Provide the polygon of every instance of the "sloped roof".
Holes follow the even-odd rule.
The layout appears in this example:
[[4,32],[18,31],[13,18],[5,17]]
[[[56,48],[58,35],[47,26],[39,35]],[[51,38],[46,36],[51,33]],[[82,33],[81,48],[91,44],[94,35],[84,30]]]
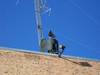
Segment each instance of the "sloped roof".
[[38,53],[31,52],[17,51],[17,52],[13,50],[7,49],[9,50],[5,49],[0,49],[0,75],[99,75],[100,73],[100,62],[98,61],[96,61],[83,60],[77,59],[67,58],[59,58],[55,55],[50,55],[48,56],[41,53],[40,54]]

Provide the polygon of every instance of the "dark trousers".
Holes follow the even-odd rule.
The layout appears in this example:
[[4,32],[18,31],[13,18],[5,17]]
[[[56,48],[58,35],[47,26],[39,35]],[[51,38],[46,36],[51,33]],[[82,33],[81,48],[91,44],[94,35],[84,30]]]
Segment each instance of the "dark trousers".
[[54,48],[52,48],[54,52],[58,52],[59,48],[59,45],[57,40],[55,39],[53,39],[54,42],[52,46]]

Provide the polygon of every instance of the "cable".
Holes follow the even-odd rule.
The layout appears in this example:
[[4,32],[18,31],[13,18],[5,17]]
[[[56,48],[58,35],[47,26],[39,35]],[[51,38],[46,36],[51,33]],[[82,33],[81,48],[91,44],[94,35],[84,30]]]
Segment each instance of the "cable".
[[76,3],[74,1],[70,0],[67,1],[69,1],[76,7],[81,10],[83,14],[84,14],[92,21],[97,25],[100,26],[100,24],[91,16],[84,10]]
[[[76,3],[72,0],[68,0],[69,2],[82,11],[83,14],[85,15],[92,21],[97,25],[100,26],[100,25],[92,16],[88,15],[88,13],[84,10]],[[90,49],[90,46],[87,45],[81,42],[74,40],[70,38],[67,40],[71,41],[76,42],[76,43],[82,45],[80,46],[84,46],[86,49],[91,50],[89,49],[93,50],[92,46]]]
[[[88,50],[93,50],[95,49],[86,44],[81,42],[80,40],[73,39],[72,37],[68,37],[67,35],[67,40],[66,37],[64,37],[66,40],[70,42],[74,42],[80,45]],[[69,48],[70,48],[69,44],[68,47]],[[61,35],[64,36],[66,35]],[[67,42],[67,44],[68,44],[68,43]]]

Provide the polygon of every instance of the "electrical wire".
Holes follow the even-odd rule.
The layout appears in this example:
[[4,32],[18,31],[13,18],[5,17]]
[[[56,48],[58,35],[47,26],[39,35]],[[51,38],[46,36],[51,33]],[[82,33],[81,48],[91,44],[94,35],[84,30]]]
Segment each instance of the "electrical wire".
[[84,9],[79,6],[79,4],[78,4],[72,0],[68,0],[69,2],[73,4],[73,5],[79,9],[81,10],[79,11],[83,11],[81,12],[85,15],[92,21],[97,25],[100,26],[100,25],[97,21],[96,19],[95,19],[87,13]]
[[[68,50],[73,50],[72,45],[69,44],[74,43],[76,43],[78,47],[75,48],[78,50],[84,50],[85,48],[85,51],[92,51],[92,54],[94,52],[95,53],[99,53],[100,54],[99,50],[100,52],[100,49],[97,50],[99,51],[95,51],[96,49],[85,43],[84,43],[80,40],[75,39],[69,36],[66,37],[65,34],[62,34],[64,40],[67,40],[65,41],[64,42],[67,47],[65,48]],[[75,49],[74,48],[74,50],[75,50]]]
[[[72,0],[68,0],[69,2],[79,9],[80,9],[81,12],[85,15],[92,21],[97,25],[100,26],[100,24],[91,16],[83,9],[75,2]],[[93,50],[95,48],[93,48],[88,45],[76,40],[71,38],[67,38],[68,40],[68,41],[77,43],[78,44],[82,46],[88,50]]]

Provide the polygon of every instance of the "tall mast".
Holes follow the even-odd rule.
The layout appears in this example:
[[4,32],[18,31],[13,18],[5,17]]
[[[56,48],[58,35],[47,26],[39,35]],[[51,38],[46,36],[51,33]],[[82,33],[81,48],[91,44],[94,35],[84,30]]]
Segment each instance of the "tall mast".
[[38,38],[39,46],[41,46],[41,41],[43,38],[42,23],[41,19],[42,7],[41,0],[34,0],[35,11],[36,19],[37,30],[38,34]]
[[44,52],[47,48],[47,41],[44,37],[43,35],[42,22],[42,17],[41,17],[44,12],[47,12],[51,10],[47,9],[49,8],[45,6],[45,1],[43,0],[34,0],[35,14],[36,18],[36,22],[38,35],[38,41],[40,49],[40,51]]

